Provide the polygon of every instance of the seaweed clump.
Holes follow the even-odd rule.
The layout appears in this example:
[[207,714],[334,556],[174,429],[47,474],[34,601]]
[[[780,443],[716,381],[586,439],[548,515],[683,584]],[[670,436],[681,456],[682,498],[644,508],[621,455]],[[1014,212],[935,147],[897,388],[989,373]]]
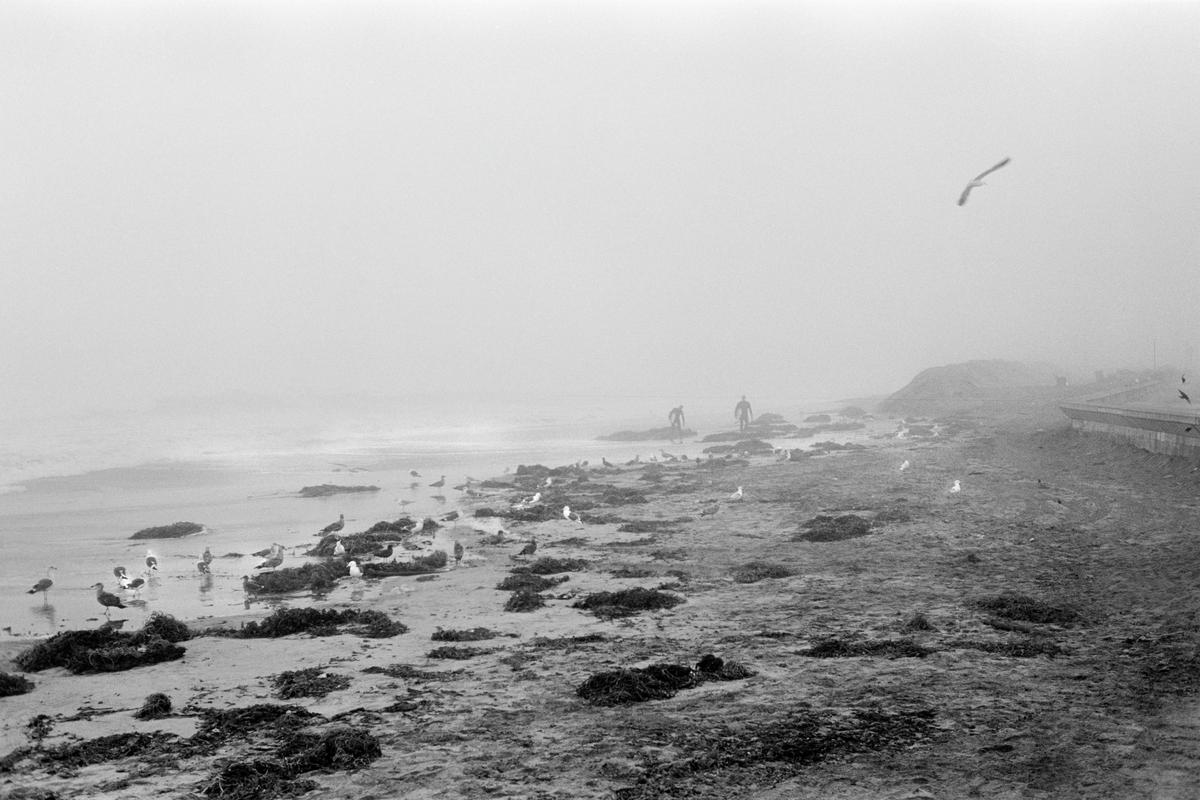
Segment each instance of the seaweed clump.
[[849,641],[831,637],[816,641],[807,651],[802,651],[800,655],[816,658],[831,658],[877,656],[892,658],[911,657],[923,658],[936,651],[917,644],[909,639],[865,641]]
[[638,587],[614,592],[602,592],[594,593],[574,603],[572,607],[590,611],[597,616],[607,618],[628,617],[644,610],[668,609],[685,602],[684,598],[657,590]]
[[1055,642],[1043,639],[1033,639],[1009,641],[953,640],[946,643],[947,647],[972,649],[999,655],[1018,658],[1031,658],[1044,655],[1050,658],[1067,652]]
[[153,693],[148,695],[140,709],[134,715],[135,718],[142,720],[159,719],[170,715],[172,708],[172,704],[169,697],[163,693]]
[[1005,618],[1026,621],[1041,624],[1069,624],[1079,619],[1079,614],[1072,608],[1053,605],[1022,594],[1011,592],[1002,592],[1001,594],[977,599],[971,604],[979,609]]
[[521,588],[514,592],[505,603],[504,610],[512,612],[526,612],[535,610],[544,606],[546,601],[532,588]]
[[21,652],[14,660],[19,669],[28,672],[35,672],[54,667],[63,667],[74,673],[105,672],[119,671],[181,658],[185,652],[184,648],[151,632],[123,633],[106,628],[91,630],[64,631]]
[[727,662],[711,653],[700,659],[695,668],[677,664],[661,663],[642,668],[627,668],[595,674],[583,682],[576,690],[576,694],[595,706],[612,706],[672,697],[680,690],[694,687],[706,681],[717,680],[738,680],[753,676],[754,672],[735,662]]
[[439,627],[431,636],[432,641],[478,641],[491,639],[497,637],[498,633],[485,627],[458,630],[452,629],[446,630]]
[[305,564],[298,567],[287,567],[259,573],[244,584],[247,592],[255,594],[284,594],[299,591],[309,590],[315,593],[327,592],[335,586],[338,578],[347,574],[347,568],[341,564],[337,565],[327,563],[323,564]]
[[353,609],[319,609],[308,607],[279,609],[260,621],[250,621],[236,631],[212,630],[211,635],[224,636],[234,638],[275,638],[305,632],[315,635],[330,635],[340,632],[338,628],[347,627],[348,631],[367,638],[387,638],[407,632],[408,627],[378,611]]
[[807,521],[801,525],[802,530],[792,536],[793,541],[803,541],[822,542],[839,541],[868,535],[871,531],[871,521],[854,514],[847,514],[836,517],[828,515],[818,515]]
[[544,591],[560,584],[568,580],[569,576],[563,576],[556,578],[548,578],[525,571],[515,571],[497,584],[497,589],[505,591],[520,591],[527,590],[535,592]]
[[300,697],[323,697],[332,692],[348,688],[351,683],[349,677],[323,671],[319,666],[299,670],[285,671],[270,678],[278,696],[282,699],[292,699]]
[[34,688],[34,684],[30,681],[22,676],[0,671],[0,697],[4,697],[18,695],[28,693]]
[[361,565],[364,576],[370,578],[427,574],[444,568],[447,563],[447,553],[442,550],[435,550],[431,555],[418,557],[406,562],[387,561],[377,562],[368,562]]
[[764,579],[786,578],[796,574],[795,571],[783,566],[760,561],[752,561],[733,569],[733,581],[740,583],[754,583]]
[[524,569],[533,574],[544,575],[582,570],[586,568],[589,562],[585,559],[573,558],[563,558],[543,557],[538,559]]
[[176,522],[169,525],[149,527],[135,532],[130,538],[134,540],[169,538],[179,538],[201,532],[204,529],[202,525],[191,522]]
[[427,658],[461,660],[465,660],[492,652],[489,650],[466,647],[446,646],[442,646],[429,651]]
[[365,730],[346,726],[341,726],[316,734],[295,734],[280,746],[273,757],[234,761],[223,768],[220,773],[200,791],[204,796],[238,800],[251,800],[298,795],[319,787],[314,780],[299,778],[303,774],[319,770],[346,770],[359,768],[370,763],[382,754],[378,739]]

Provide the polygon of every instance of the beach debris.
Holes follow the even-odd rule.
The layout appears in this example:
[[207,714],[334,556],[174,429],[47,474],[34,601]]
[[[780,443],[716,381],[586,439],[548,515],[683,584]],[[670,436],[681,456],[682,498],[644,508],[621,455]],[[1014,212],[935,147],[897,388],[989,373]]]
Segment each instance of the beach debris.
[[535,592],[545,591],[569,580],[569,576],[561,576],[557,578],[547,578],[527,570],[515,571],[500,582],[496,588],[503,591],[518,591],[527,590]]
[[673,697],[680,690],[695,687],[706,681],[740,680],[755,675],[753,671],[736,662],[724,660],[712,654],[707,654],[693,667],[678,664],[660,663],[641,668],[627,668],[595,674],[583,682],[576,690],[576,694],[595,706],[612,706]]
[[789,577],[797,573],[793,570],[781,565],[760,561],[751,561],[733,569],[733,580],[738,583],[754,583],[764,579],[773,579]]
[[272,571],[259,573],[252,578],[243,575],[243,589],[250,594],[280,594],[308,590],[316,594],[325,592],[333,588],[338,578],[347,574],[346,567],[339,563],[310,564],[297,567],[282,568]]
[[792,536],[792,541],[828,542],[844,540],[868,535],[872,530],[872,522],[855,514],[846,514],[835,517],[822,514],[812,518],[801,525],[802,530]]
[[526,612],[535,610],[546,605],[543,597],[534,589],[530,587],[523,587],[514,592],[505,603],[504,610],[511,612]]
[[23,676],[0,671],[0,697],[4,697],[18,695],[28,693],[34,688],[34,684]]
[[104,607],[106,616],[109,614],[112,608],[126,608],[119,597],[111,593],[105,592],[102,583],[96,583],[91,588],[95,589],[97,601]]
[[1044,655],[1050,659],[1067,652],[1055,642],[1043,637],[1034,636],[1019,640],[991,641],[960,639],[949,640],[943,643],[946,648],[959,649],[972,649],[991,654],[1017,658],[1032,658]]
[[124,626],[127,620],[125,619],[118,619],[116,620],[108,619],[98,627],[102,630],[115,630],[113,631],[121,630]]
[[975,608],[1003,618],[1018,620],[1040,624],[1070,624],[1079,620],[1080,614],[1072,607],[1055,605],[1041,601],[1027,595],[1007,591],[999,594],[980,598],[971,601],[970,605]]
[[344,528],[345,524],[344,514],[339,514],[339,519],[335,522],[331,523],[323,528],[319,533],[322,535],[327,535],[339,532]]
[[130,538],[135,540],[144,539],[179,538],[201,532],[204,528],[199,524],[191,522],[176,522],[169,525],[151,527],[142,529],[134,533]]
[[935,629],[923,612],[918,611],[913,613],[908,616],[900,627],[903,632],[933,631]]
[[135,719],[146,720],[157,719],[169,716],[172,710],[172,704],[170,699],[165,693],[153,693],[147,696],[142,706],[134,715]]
[[349,677],[328,672],[319,667],[312,667],[299,670],[285,671],[269,678],[279,699],[292,699],[300,697],[323,697],[334,691],[342,690],[350,686],[351,682]]
[[479,627],[468,629],[443,629],[439,626],[430,638],[434,641],[475,641],[491,639],[504,635],[485,627]]
[[441,659],[464,660],[491,653],[493,650],[487,649],[464,647],[460,647],[449,645],[435,648],[427,653],[427,658]]
[[949,488],[948,493],[955,494],[960,493],[962,489],[961,485],[961,481],[959,479],[955,479],[951,487]]
[[643,610],[669,609],[686,601],[683,597],[653,589],[637,587],[613,592],[604,591],[591,594],[575,602],[572,607],[589,611],[601,618],[615,618],[632,616]]
[[[121,671],[137,667],[181,658],[186,650],[174,642],[180,641],[174,618],[156,613],[141,631],[134,633],[122,633],[110,628],[64,631],[19,653],[13,662],[23,671],[34,672],[54,667],[63,667],[76,674]],[[157,616],[169,620],[170,625],[155,621]]]
[[798,651],[798,655],[815,658],[836,658],[874,656],[884,656],[890,658],[913,657],[924,658],[936,650],[924,647],[907,638],[892,640],[853,641],[832,637],[816,639],[808,650]]
[[990,174],[1010,163],[1010,158],[1006,157],[999,162],[981,173],[974,178],[970,180],[964,189],[957,203],[960,207],[965,205],[972,189],[985,185],[982,179]]
[[236,630],[216,628],[206,631],[206,635],[228,638],[254,639],[261,638],[276,638],[301,633],[308,633],[314,636],[325,636],[346,632],[365,638],[390,638],[407,632],[409,627],[379,611],[354,609],[319,609],[308,607],[279,609],[261,620],[247,622]]
[[460,564],[465,552],[462,544],[457,539],[454,543],[453,550],[456,567]]
[[27,594],[34,594],[40,592],[43,594],[43,606],[47,603],[46,593],[53,585],[53,574],[57,568],[53,566],[48,566],[46,576],[35,583],[31,589],[27,590]]

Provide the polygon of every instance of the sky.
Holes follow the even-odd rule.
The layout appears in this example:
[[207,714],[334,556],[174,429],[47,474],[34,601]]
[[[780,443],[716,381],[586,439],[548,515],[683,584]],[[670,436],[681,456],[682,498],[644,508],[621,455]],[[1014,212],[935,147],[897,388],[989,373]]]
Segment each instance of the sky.
[[[845,397],[893,392],[925,367],[985,357],[1050,362],[1065,372],[1195,361],[1200,301],[1200,3],[430,2],[7,2],[0,16],[0,413],[128,405],[179,395],[421,393],[494,397]],[[1013,160],[957,206],[967,180],[1006,156]]]

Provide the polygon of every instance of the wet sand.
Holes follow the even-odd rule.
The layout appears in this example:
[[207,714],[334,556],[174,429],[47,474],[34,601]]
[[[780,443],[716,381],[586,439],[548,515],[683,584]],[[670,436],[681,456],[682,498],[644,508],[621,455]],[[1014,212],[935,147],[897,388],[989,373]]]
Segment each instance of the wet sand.
[[[644,465],[590,472],[556,487],[584,511],[584,521],[500,522],[510,539],[501,545],[482,542],[498,521],[465,520],[447,532],[467,548],[465,560],[430,579],[346,580],[325,602],[332,608],[377,608],[411,628],[393,639],[297,635],[274,640],[192,639],[183,659],[113,674],[71,675],[60,668],[27,675],[37,686],[28,694],[0,699],[0,754],[28,744],[24,725],[37,713],[55,720],[43,747],[130,731],[193,734],[199,710],[289,701],[325,717],[315,728],[349,724],[377,736],[383,755],[361,769],[308,773],[325,797],[489,798],[493,797],[914,798],[1180,798],[1200,796],[1200,712],[1193,695],[1200,683],[1200,545],[1197,536],[1197,475],[1192,466],[1074,433],[1052,403],[1012,401],[946,417],[940,437],[895,439],[896,421],[880,419],[866,448],[786,461],[767,455],[720,468],[668,463],[649,481]],[[130,757],[72,769],[12,758],[0,778],[4,796],[116,797],[187,796],[210,784],[221,765],[265,752],[262,741],[233,738],[213,753],[162,759]],[[660,662],[691,665],[708,653],[744,664],[757,674],[742,680],[704,683],[667,699],[613,707],[589,706],[574,690],[593,673]],[[546,607],[523,613],[503,611],[509,593],[494,588],[517,563],[512,557],[534,536],[541,556],[585,558],[589,566],[544,594]],[[571,605],[593,591],[663,586],[687,601],[668,610],[605,621]],[[979,609],[974,601],[1008,591],[1077,612],[1077,621],[1051,624],[1005,619]],[[306,666],[349,677],[352,685],[321,698],[277,699],[269,676]],[[819,514],[873,517],[887,510],[897,519],[843,541],[796,541],[803,523]],[[479,627],[507,635],[464,645],[489,651],[467,660],[428,659],[435,630]],[[909,642],[920,655],[812,658],[810,648],[832,638],[846,643]],[[863,719],[886,720],[880,731],[907,731],[850,746],[826,733]],[[799,732],[805,720],[822,722],[804,735],[823,750],[767,751],[752,743]],[[152,691],[169,695],[176,714],[163,720],[137,721],[132,714]],[[792,575],[739,584],[732,571],[752,561],[782,566]],[[606,486],[637,489],[648,503],[590,507]],[[588,522],[602,513],[630,521],[686,520],[650,533],[619,532],[620,522]],[[409,678],[362,671],[398,663],[442,676]],[[529,492],[514,489],[479,502],[496,509]],[[1057,655],[1015,656],[1022,645]],[[20,647],[9,642],[0,653],[6,662]],[[737,486],[745,487],[741,503],[727,500]]]

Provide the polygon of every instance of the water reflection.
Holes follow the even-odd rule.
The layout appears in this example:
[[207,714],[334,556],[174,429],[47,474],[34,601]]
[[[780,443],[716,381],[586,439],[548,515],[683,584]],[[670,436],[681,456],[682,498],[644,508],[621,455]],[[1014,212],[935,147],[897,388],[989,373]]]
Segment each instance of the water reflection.
[[54,604],[43,603],[43,605],[31,607],[30,611],[33,617],[41,621],[38,627],[42,628],[44,623],[44,631],[51,633],[55,632],[58,624],[58,616]]

